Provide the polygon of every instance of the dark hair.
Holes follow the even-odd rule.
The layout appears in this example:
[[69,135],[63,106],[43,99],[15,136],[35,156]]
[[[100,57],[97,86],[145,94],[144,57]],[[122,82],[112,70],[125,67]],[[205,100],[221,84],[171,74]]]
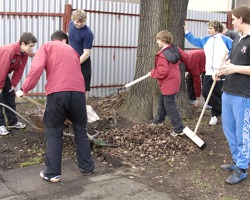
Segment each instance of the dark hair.
[[66,32],[65,34],[65,32],[61,30],[58,30],[54,32],[51,36],[51,41],[58,40],[62,41],[62,40],[66,39],[68,42],[68,36]]
[[246,6],[240,6],[232,10],[232,15],[233,15],[237,18],[243,17],[242,18],[242,22],[249,24],[250,24],[250,8]]
[[22,33],[22,34],[19,40],[20,46],[22,43],[22,42],[26,45],[32,43],[36,43],[37,41],[36,37],[31,33],[29,32],[26,32]]
[[213,20],[209,22],[208,25],[209,26],[213,27],[215,30],[215,31],[219,31],[217,32],[222,33],[223,29],[223,26],[221,22],[217,20]]

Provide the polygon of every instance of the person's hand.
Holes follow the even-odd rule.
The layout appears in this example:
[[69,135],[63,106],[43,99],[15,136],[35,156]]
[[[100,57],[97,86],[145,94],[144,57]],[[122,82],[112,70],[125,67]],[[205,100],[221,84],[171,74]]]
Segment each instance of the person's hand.
[[21,97],[25,95],[23,91],[22,90],[18,90],[16,93],[16,97],[20,98]]
[[235,65],[230,63],[230,60],[228,60],[228,61],[224,63],[222,67],[220,69],[218,74],[219,76],[223,75],[227,75],[235,73],[236,66]]
[[0,94],[1,94],[3,89],[0,89]]
[[196,97],[195,107],[200,107],[201,105],[200,97]]
[[151,78],[151,72],[148,72],[148,74]]
[[185,33],[188,29],[187,24],[185,20],[184,22],[184,26],[183,24],[184,31]]
[[9,91],[10,92],[12,92],[15,88],[14,89],[13,85]]
[[217,81],[221,80],[218,72],[217,72],[213,74],[212,77],[213,81]]

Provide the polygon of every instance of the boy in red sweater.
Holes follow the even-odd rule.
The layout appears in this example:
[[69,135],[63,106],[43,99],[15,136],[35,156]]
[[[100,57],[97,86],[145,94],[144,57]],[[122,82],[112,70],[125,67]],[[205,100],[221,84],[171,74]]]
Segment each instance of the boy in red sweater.
[[149,73],[152,78],[158,79],[158,83],[161,94],[159,98],[159,103],[158,112],[156,117],[153,123],[158,124],[164,122],[166,115],[168,115],[174,128],[171,134],[172,136],[183,135],[183,131],[184,127],[182,123],[182,120],[176,105],[175,98],[176,95],[179,91],[181,81],[179,65],[181,61],[187,64],[189,61],[189,55],[173,44],[173,38],[171,33],[167,30],[163,30],[156,34],[157,43],[161,50],[156,54],[155,59],[155,68]]

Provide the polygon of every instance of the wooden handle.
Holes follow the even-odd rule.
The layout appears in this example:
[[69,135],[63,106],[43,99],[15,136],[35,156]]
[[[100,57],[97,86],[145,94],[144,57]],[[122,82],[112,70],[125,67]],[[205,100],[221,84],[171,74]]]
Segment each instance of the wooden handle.
[[23,98],[29,102],[33,104],[39,108],[43,110],[45,109],[45,106],[39,103],[31,98],[27,96],[22,96],[22,98]]
[[[197,132],[202,119],[205,112],[206,106],[207,106],[213,91],[216,84],[216,80],[214,80],[208,95],[204,105],[200,116],[194,131],[195,136]],[[224,54],[220,67],[220,69],[223,65],[225,61],[226,57],[228,53],[227,50]]]
[[149,77],[150,75],[151,74],[147,74],[129,83],[124,86],[126,88],[130,87],[135,84]]

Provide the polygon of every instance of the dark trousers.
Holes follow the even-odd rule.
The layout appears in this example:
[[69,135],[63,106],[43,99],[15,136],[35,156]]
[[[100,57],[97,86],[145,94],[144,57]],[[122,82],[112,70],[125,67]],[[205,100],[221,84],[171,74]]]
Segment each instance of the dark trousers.
[[91,77],[92,72],[91,67],[91,58],[89,57],[86,61],[81,64],[81,68],[85,83],[85,87],[86,91],[90,91]]
[[161,94],[159,98],[159,103],[157,117],[156,115],[156,120],[159,122],[164,122],[166,116],[168,115],[172,124],[174,126],[174,130],[177,134],[178,133],[182,132],[184,128],[182,122],[182,120],[176,105],[175,98],[176,94],[170,95],[165,95]]
[[76,153],[78,165],[80,171],[91,172],[94,170],[95,166],[91,156],[90,143],[87,134],[87,120],[86,105],[85,94],[81,92],[57,92],[59,93],[54,93],[47,96],[46,109],[44,115],[44,125],[45,133],[46,149],[45,162],[46,166],[45,173],[47,176],[60,175],[61,173],[62,148],[63,142],[62,135],[63,137],[64,121],[68,118],[72,123],[74,132],[76,149]]
[[[212,105],[211,114],[213,116],[220,116],[221,114],[222,100],[221,102],[222,90],[223,81],[217,81],[211,96],[209,101],[208,103],[211,107]],[[205,75],[203,81],[202,94],[205,99],[206,100],[208,96],[210,90],[213,83],[213,80],[211,75]]]
[[196,100],[196,96],[193,84],[193,79],[190,75],[189,77],[186,81],[187,90],[189,98],[189,100]]
[[[15,92],[13,89],[10,93],[9,91],[10,91],[12,87],[11,82],[9,76],[7,76],[5,82],[5,84],[3,88],[2,92],[0,95],[0,102],[10,107],[14,110],[16,110],[15,96]],[[8,124],[9,126],[14,125],[17,123],[17,117],[15,113],[6,108],[4,109],[8,122]],[[6,125],[5,120],[5,118],[3,112],[3,108],[4,107],[0,106],[0,126],[5,125]]]

